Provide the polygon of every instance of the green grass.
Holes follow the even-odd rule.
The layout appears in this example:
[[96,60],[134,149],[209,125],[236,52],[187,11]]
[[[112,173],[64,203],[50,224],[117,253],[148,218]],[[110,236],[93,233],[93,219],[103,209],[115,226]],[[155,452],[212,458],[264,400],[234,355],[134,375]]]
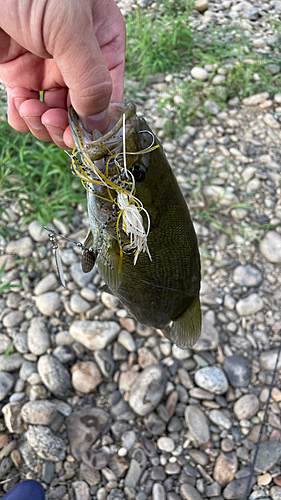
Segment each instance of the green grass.
[[85,193],[78,178],[72,176],[70,172],[70,162],[64,151],[54,144],[44,143],[35,139],[31,134],[21,134],[13,130],[4,122],[0,122],[0,188],[2,192],[2,198],[9,200],[17,197],[24,215],[24,223],[37,218],[44,224],[57,217],[60,210],[65,210],[70,218],[72,213],[72,207],[79,202],[85,200]]
[[166,1],[164,5],[160,11],[151,9],[144,11],[139,9],[133,13],[129,13],[126,19],[127,33],[127,38],[126,75],[145,84],[149,76],[154,74],[180,70],[182,66],[192,60],[192,53],[194,45],[194,37],[188,21],[188,15],[192,11],[194,2],[189,1],[183,2],[178,0],[177,2],[172,2]]

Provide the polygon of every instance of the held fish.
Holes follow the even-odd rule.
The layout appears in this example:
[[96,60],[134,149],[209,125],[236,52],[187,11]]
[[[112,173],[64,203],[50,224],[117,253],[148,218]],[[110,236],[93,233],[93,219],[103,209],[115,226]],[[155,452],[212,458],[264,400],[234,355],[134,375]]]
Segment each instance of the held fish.
[[106,283],[106,291],[115,295],[134,316],[139,322],[162,330],[164,334],[181,348],[187,348],[195,343],[201,331],[201,312],[199,299],[200,283],[200,261],[197,240],[187,205],[161,145],[143,118],[137,117],[135,104],[129,106],[113,105],[111,109],[119,118],[114,126],[103,136],[96,130],[91,134],[84,129],[73,107],[69,108],[69,120],[76,147],[71,156],[73,169],[80,178],[87,192],[87,200],[90,229],[83,246],[82,265],[84,271],[88,273],[96,262],[99,273]]

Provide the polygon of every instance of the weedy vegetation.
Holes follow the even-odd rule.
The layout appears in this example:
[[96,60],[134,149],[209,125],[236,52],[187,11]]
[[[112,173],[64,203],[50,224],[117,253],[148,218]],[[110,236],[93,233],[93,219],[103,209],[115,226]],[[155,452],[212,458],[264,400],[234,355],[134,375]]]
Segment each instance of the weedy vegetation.
[[4,276],[3,276],[5,271],[7,260],[6,262],[5,260],[0,269],[0,294],[5,291],[15,288],[22,288],[21,285],[10,284],[9,282],[4,281]]

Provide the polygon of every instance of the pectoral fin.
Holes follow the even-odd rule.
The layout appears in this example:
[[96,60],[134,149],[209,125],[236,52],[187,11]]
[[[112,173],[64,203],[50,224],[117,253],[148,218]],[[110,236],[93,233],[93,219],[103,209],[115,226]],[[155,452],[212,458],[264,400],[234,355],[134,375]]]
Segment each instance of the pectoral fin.
[[163,330],[163,333],[173,342],[180,348],[185,349],[194,345],[199,336],[201,332],[201,311],[200,302],[198,297],[196,297],[191,304],[182,315],[175,319],[168,330]]
[[111,289],[111,293],[117,291],[121,284],[123,275],[122,270],[122,266],[119,270],[119,264],[120,256],[118,251],[114,248],[106,248],[105,245],[101,248],[97,258],[97,263],[98,271],[101,276],[104,280],[107,286]]

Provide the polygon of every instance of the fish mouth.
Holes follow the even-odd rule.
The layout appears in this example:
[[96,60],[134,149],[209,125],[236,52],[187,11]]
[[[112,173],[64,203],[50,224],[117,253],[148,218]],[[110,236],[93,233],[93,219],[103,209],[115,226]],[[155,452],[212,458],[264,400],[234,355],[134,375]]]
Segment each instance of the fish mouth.
[[[155,136],[151,131],[138,130],[139,119],[136,114],[136,105],[132,103],[125,107],[122,103],[111,107],[111,115],[115,125],[110,124],[108,131],[103,136],[99,131],[95,130],[91,133],[85,130],[74,108],[70,106],[68,115],[70,125],[76,146],[73,151],[71,156],[73,172],[79,176],[85,189],[88,193],[88,207],[95,205],[95,217],[101,219],[102,225],[113,233],[113,237],[117,239],[120,251],[120,267],[122,263],[122,256],[124,252],[134,254],[134,265],[136,263],[140,252],[146,252],[151,260],[147,242],[150,226],[150,217],[142,202],[136,195],[136,187],[134,172],[130,169],[133,164],[145,154],[159,147],[158,143],[154,146]],[[147,132],[152,140],[151,145],[140,148],[138,135],[142,132]],[[107,212],[110,223],[103,220]],[[97,199],[94,203],[92,194]],[[143,214],[146,220],[144,225]]]
[[[78,115],[71,105],[68,112],[69,122],[77,151],[81,154],[87,153],[92,161],[95,162],[108,155],[109,151],[113,155],[121,152],[122,148],[123,136],[128,137],[134,127],[137,118],[136,111],[136,106],[134,103],[130,103],[127,107],[123,104],[115,103],[110,105],[110,110],[111,120],[107,132],[103,135],[96,129],[91,133],[84,128]],[[123,129],[124,120],[123,115],[125,115],[125,132]]]

